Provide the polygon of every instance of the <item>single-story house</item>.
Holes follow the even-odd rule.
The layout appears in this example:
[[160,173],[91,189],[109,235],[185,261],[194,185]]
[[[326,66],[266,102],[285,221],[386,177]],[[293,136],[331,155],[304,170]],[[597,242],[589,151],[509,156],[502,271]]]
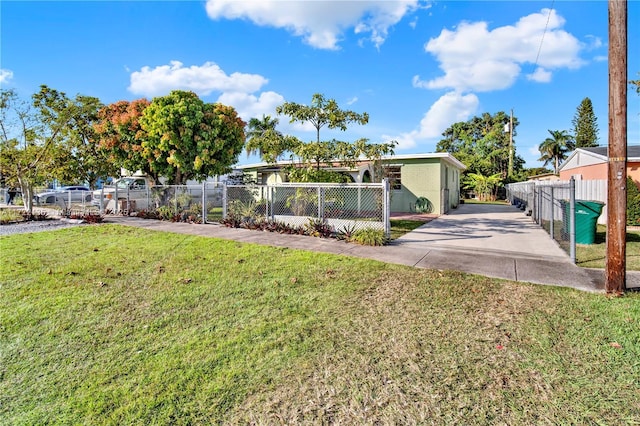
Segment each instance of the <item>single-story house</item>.
[[[389,180],[391,188],[391,212],[415,212],[416,201],[421,197],[426,198],[432,207],[431,212],[438,214],[446,214],[450,208],[456,208],[460,200],[460,175],[467,168],[450,153],[426,153],[422,154],[396,155],[383,158],[381,162],[385,175]],[[239,166],[235,169],[251,177],[257,184],[274,184],[289,181],[284,167],[293,164],[287,160],[276,164],[260,163]],[[365,183],[377,180],[374,164],[371,160],[364,159],[359,161],[355,167],[350,168],[327,166],[330,170],[342,172],[350,176],[354,183]]]
[[[577,180],[608,180],[608,147],[592,147],[590,148],[576,148],[562,164],[559,169],[560,180],[566,181],[573,177]],[[640,145],[635,146],[627,146],[627,174],[640,186]]]

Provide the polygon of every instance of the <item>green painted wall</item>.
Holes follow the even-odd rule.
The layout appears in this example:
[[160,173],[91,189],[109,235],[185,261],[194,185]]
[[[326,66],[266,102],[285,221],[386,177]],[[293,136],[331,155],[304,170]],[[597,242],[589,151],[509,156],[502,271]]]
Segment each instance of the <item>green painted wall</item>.
[[415,203],[418,197],[425,197],[430,201],[433,206],[432,212],[436,213],[440,213],[441,209],[440,198],[441,179],[440,158],[435,158],[431,159],[424,159],[404,160],[392,163],[395,165],[401,165],[401,177],[402,189],[399,191],[392,191],[391,200],[391,212],[410,212],[415,211]]

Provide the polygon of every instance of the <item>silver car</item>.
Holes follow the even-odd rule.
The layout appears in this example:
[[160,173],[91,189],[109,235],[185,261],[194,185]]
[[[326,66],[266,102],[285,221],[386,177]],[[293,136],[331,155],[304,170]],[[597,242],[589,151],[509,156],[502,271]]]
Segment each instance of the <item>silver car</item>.
[[34,201],[36,205],[58,204],[63,205],[67,204],[69,200],[73,203],[90,202],[92,194],[90,188],[83,186],[64,186],[53,190],[36,194],[34,197]]

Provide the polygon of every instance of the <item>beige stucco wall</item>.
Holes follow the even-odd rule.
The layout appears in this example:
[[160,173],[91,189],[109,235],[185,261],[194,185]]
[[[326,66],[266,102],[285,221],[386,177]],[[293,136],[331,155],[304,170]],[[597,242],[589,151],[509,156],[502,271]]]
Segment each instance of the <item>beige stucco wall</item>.
[[630,177],[635,181],[637,185],[640,185],[640,162],[636,162],[632,163],[628,163],[627,166],[627,171],[628,177]]
[[560,180],[569,180],[573,176],[581,176],[581,179],[586,180],[590,180],[607,179],[607,163],[598,164],[582,166],[566,170],[564,169],[559,171]]

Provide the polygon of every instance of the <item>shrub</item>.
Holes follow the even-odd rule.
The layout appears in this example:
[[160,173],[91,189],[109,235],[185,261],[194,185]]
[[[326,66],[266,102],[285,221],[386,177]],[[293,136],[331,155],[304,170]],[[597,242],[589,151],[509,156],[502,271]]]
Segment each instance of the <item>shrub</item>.
[[335,233],[333,227],[327,224],[326,220],[308,218],[309,220],[305,226],[305,234],[310,236],[326,238],[332,237]]
[[423,197],[418,197],[415,204],[415,209],[417,213],[432,213],[433,211],[433,205],[427,198]]
[[627,226],[640,226],[640,190],[632,178],[628,177],[627,180]]
[[349,242],[353,237],[357,230],[356,226],[353,224],[351,225],[347,225],[338,232],[336,234],[336,238],[340,240],[343,240]]
[[376,229],[372,228],[364,228],[356,231],[352,237],[349,241],[364,245],[375,246],[384,246],[387,242],[387,238],[383,230]]
[[5,224],[14,222],[21,221],[24,219],[22,213],[13,209],[1,209],[0,212],[0,224]]

